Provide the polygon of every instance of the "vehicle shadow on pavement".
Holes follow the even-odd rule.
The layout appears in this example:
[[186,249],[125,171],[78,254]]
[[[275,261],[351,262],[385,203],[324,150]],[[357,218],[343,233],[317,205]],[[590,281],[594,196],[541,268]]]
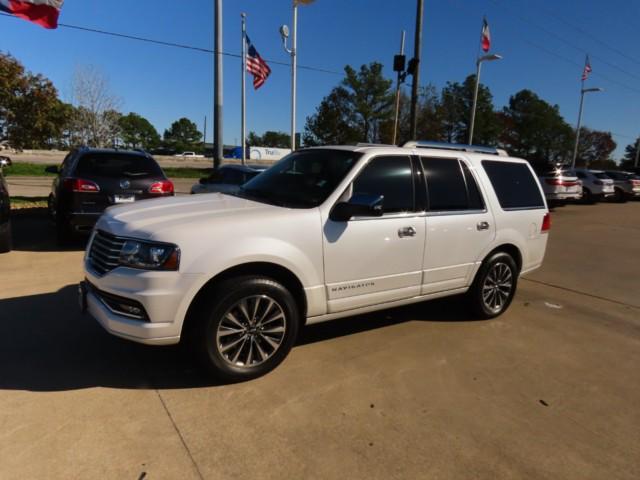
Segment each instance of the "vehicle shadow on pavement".
[[[0,389],[34,391],[62,391],[96,387],[135,389],[153,389],[193,388],[219,385],[200,371],[190,355],[178,346],[164,347],[150,347],[119,339],[108,334],[90,317],[80,313],[77,303],[77,287],[70,284],[57,292],[0,300]],[[446,299],[308,326],[302,330],[298,345],[310,344],[409,321],[454,321],[469,320],[469,315],[455,298]]]
[[84,250],[89,236],[78,236],[63,246],[57,244],[54,225],[49,216],[45,208],[35,208],[13,211],[11,219],[13,238],[13,250],[17,251],[38,252],[48,252]]

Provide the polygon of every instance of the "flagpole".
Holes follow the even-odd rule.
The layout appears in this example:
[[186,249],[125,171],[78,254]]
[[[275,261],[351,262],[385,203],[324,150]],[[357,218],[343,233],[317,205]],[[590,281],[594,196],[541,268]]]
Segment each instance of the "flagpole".
[[222,0],[215,0],[215,44],[214,51],[215,49],[214,94],[214,148],[213,159],[214,169],[219,168],[223,158],[223,64],[222,51],[223,45],[222,24]]
[[572,159],[572,169],[575,169],[578,150],[580,134],[581,125],[583,109],[584,97],[585,90],[584,87],[584,79],[582,79],[581,84],[581,94],[578,118],[576,130],[576,135],[573,154]]
[[297,21],[298,5],[297,0],[293,0],[293,17],[292,40],[291,59],[292,57],[292,78],[291,107],[291,147],[292,151],[296,151],[296,141],[295,137],[296,131],[296,107],[297,85]]
[[247,55],[246,48],[246,13],[241,13],[242,23],[242,62],[241,60],[242,76],[241,113],[241,131],[242,165],[246,165],[246,59]]

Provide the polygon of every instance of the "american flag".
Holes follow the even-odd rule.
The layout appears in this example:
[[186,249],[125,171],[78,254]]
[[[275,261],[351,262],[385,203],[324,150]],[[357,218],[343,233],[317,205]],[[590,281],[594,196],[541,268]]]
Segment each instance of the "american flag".
[[253,85],[256,90],[261,87],[269,76],[272,71],[265,61],[259,54],[251,42],[248,36],[246,36],[246,40],[248,47],[246,62],[247,71],[253,75]]
[[592,72],[592,68],[590,63],[589,56],[587,55],[585,60],[585,64],[583,72],[581,79],[584,81],[588,78],[590,73]]

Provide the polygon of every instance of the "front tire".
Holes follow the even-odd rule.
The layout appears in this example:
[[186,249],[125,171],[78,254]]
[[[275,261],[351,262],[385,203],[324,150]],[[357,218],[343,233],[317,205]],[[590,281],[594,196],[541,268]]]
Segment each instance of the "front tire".
[[227,382],[235,382],[249,380],[266,374],[278,366],[286,357],[296,341],[301,318],[295,299],[283,285],[269,278],[244,276],[230,279],[219,284],[195,312],[196,319],[189,333],[190,342],[203,366],[218,379]]
[[473,284],[468,293],[470,306],[474,313],[484,319],[494,318],[505,312],[511,304],[516,291],[519,272],[514,259],[508,254],[504,252],[497,252],[484,261],[477,274]]

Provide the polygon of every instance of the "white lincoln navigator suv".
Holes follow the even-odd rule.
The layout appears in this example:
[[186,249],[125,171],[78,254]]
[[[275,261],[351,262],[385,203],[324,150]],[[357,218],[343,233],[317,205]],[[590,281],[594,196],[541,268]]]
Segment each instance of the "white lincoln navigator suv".
[[81,305],[111,334],[146,344],[160,345],[187,342],[211,371],[228,382],[253,378],[273,369],[289,354],[301,326],[465,292],[474,317],[489,318],[502,314],[512,302],[519,276],[542,265],[551,221],[541,188],[529,164],[495,149],[413,141],[403,147],[365,145],[301,149],[289,155],[230,195],[217,193],[152,200],[107,209],[96,225],[85,253],[85,281],[80,285]]

